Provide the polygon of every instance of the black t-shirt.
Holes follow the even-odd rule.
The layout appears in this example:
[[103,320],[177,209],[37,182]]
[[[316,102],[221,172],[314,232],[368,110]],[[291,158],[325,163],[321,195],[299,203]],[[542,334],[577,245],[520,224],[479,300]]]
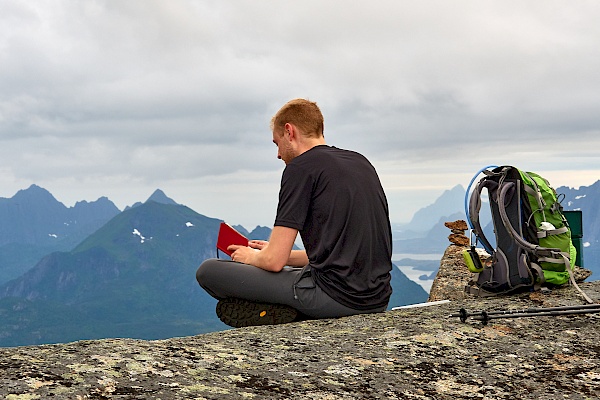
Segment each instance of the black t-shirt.
[[387,305],[391,292],[390,280],[392,240],[387,201],[378,176],[374,168],[366,158],[358,153],[321,144],[295,158],[285,168],[282,178],[275,226],[284,226],[299,230],[316,282],[322,290],[339,303],[358,310],[369,310]]

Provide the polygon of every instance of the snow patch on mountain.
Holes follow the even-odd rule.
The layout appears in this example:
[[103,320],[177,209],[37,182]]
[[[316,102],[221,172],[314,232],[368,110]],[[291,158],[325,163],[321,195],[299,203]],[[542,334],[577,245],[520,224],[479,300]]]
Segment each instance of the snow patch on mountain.
[[134,228],[132,234],[136,236],[139,236],[140,240],[140,243],[144,243],[146,238],[143,236],[137,228]]

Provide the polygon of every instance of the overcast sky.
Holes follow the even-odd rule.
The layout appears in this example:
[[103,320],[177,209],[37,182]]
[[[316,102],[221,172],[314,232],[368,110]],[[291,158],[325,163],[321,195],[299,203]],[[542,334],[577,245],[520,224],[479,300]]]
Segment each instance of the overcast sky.
[[289,99],[302,97],[317,101],[325,117],[325,137],[329,145],[356,150],[367,156],[377,168],[388,196],[392,222],[408,221],[416,210],[433,202],[443,191],[461,183],[465,188],[475,172],[487,165],[511,164],[546,176],[554,186],[589,186],[600,178],[600,1],[426,1],[324,1],[62,0],[44,1],[0,0],[0,197],[10,197],[34,183],[45,188],[67,206],[108,196],[120,209],[149,197],[159,187],[171,198],[205,215],[248,227],[273,224],[283,163],[277,158],[268,124],[273,114]]

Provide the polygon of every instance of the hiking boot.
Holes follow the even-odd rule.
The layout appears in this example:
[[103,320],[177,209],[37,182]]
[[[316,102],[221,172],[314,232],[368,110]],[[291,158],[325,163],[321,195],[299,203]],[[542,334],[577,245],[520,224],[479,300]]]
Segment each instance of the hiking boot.
[[230,298],[221,300],[217,303],[216,310],[217,315],[221,321],[228,325],[236,328],[249,326],[268,325],[289,323],[294,321],[298,315],[298,311],[291,307],[280,304],[275,304],[254,302],[236,298]]

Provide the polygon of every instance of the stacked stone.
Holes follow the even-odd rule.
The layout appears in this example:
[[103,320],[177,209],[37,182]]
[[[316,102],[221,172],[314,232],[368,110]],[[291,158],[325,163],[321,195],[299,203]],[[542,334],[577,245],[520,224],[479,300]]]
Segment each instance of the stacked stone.
[[454,244],[460,246],[469,246],[469,238],[465,235],[465,231],[468,229],[467,224],[464,220],[458,220],[453,222],[445,222],[444,225],[450,229],[452,233],[448,237],[449,241]]

